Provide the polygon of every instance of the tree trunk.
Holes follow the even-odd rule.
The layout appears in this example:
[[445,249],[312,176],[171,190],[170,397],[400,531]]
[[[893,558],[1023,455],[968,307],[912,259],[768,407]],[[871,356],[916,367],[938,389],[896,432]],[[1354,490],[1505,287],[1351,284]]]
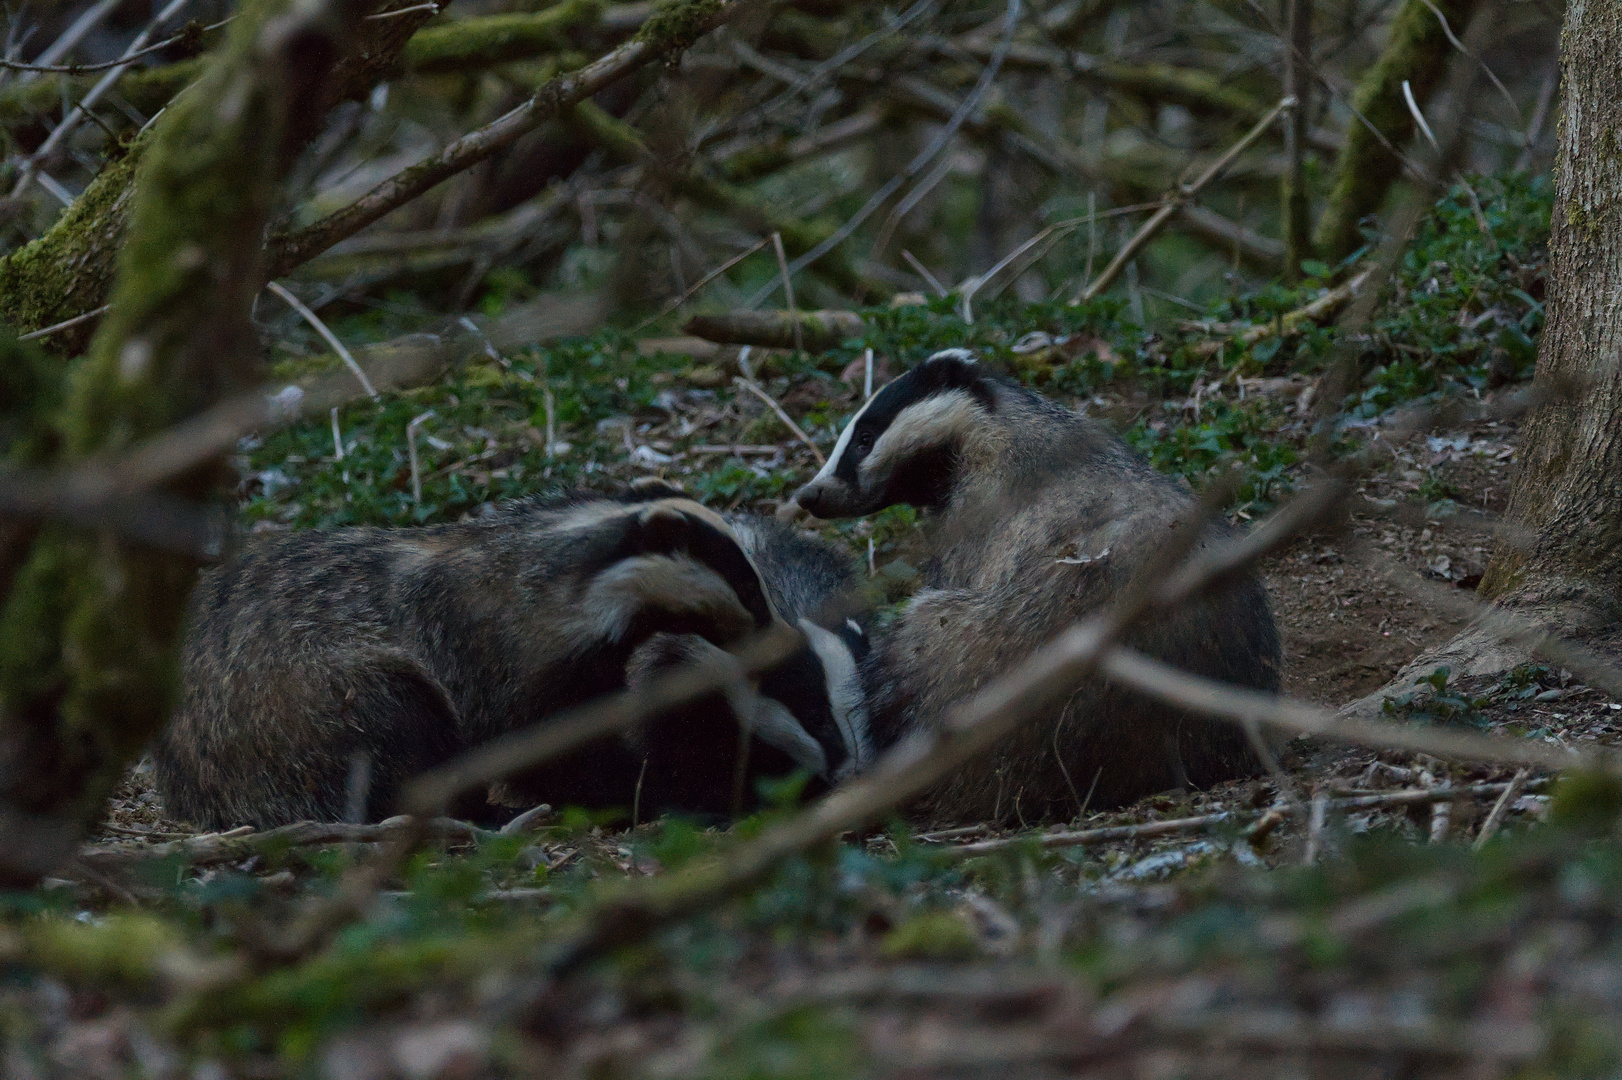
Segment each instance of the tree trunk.
[[[1531,413],[1520,434],[1519,459],[1505,522],[1478,593],[1543,629],[1607,651],[1615,650],[1622,621],[1622,364],[1622,214],[1622,148],[1616,133],[1622,129],[1622,6],[1574,0],[1568,7],[1562,39],[1563,114],[1559,128],[1548,286],[1547,326],[1540,344],[1535,383],[1554,397]],[[1386,694],[1413,689],[1414,679],[1446,664],[1455,676],[1497,674],[1533,658],[1524,649],[1503,643],[1478,621],[1447,644],[1418,658],[1382,690],[1349,707],[1352,712],[1376,711]]]
[[[318,108],[356,21],[340,17],[341,4],[257,0],[244,6],[226,47],[213,58],[195,90],[175,102],[153,128],[128,199],[128,240],[120,245],[111,311],[98,330],[90,354],[72,370],[55,423],[60,462],[117,452],[260,380],[258,342],[248,311],[263,283],[263,232],[286,170],[323,113]],[[0,887],[29,884],[47,872],[77,831],[95,822],[128,764],[159,730],[174,698],[182,614],[197,568],[197,557],[142,548],[113,533],[48,521],[35,534],[0,608]],[[217,463],[180,479],[169,492],[196,501],[212,496],[223,468]]]
[[1622,198],[1622,99],[1622,8],[1609,4],[1575,2],[1569,6],[1561,45],[1565,107],[1559,127],[1546,324],[1536,368],[1536,381],[1551,390],[1570,385],[1573,395],[1538,407],[1525,422],[1507,518],[1534,538],[1520,544],[1500,538],[1480,588],[1482,596],[1521,607],[1569,609],[1615,620],[1622,611],[1622,306],[1622,218],[1615,210]]
[[1358,226],[1362,218],[1377,211],[1401,171],[1401,163],[1388,147],[1402,148],[1413,136],[1415,125],[1402,89],[1407,80],[1418,104],[1423,105],[1444,77],[1452,49],[1436,12],[1443,14],[1456,34],[1462,36],[1476,0],[1408,0],[1392,23],[1382,56],[1361,78],[1351,101],[1358,114],[1349,121],[1346,144],[1336,160],[1329,201],[1319,221],[1313,242],[1325,259],[1337,263],[1364,243]]

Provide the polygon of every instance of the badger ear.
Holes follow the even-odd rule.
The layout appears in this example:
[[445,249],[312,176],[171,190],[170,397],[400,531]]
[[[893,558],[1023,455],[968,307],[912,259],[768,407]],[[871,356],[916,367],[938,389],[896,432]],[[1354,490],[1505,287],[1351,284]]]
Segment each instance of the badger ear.
[[996,411],[996,399],[992,388],[997,379],[996,374],[979,361],[975,353],[967,348],[953,348],[934,353],[917,369],[925,385],[934,391],[961,390],[969,392],[988,411]]
[[623,497],[623,501],[632,504],[670,498],[686,498],[686,492],[677,484],[658,477],[641,477],[630,482]]

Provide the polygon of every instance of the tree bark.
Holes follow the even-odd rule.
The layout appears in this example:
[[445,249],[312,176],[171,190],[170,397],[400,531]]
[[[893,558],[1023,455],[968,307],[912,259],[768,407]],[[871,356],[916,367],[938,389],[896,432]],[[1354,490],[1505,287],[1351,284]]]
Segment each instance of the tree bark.
[[1461,34],[1476,5],[1475,0],[1408,0],[1393,22],[1381,58],[1362,76],[1351,102],[1361,117],[1351,119],[1345,147],[1336,159],[1330,196],[1314,236],[1314,244],[1326,260],[1337,263],[1364,243],[1358,226],[1362,218],[1377,211],[1401,171],[1401,162],[1386,146],[1401,148],[1412,138],[1415,125],[1401,86],[1408,80],[1417,103],[1425,104],[1444,76],[1452,47],[1432,6],[1444,15],[1456,34]]
[[1546,324],[1536,368],[1536,381],[1551,390],[1575,386],[1574,395],[1539,406],[1522,427],[1519,465],[1507,512],[1508,519],[1537,537],[1529,546],[1499,541],[1479,591],[1485,597],[1522,606],[1576,605],[1615,619],[1622,610],[1622,332],[1622,145],[1617,139],[1622,127],[1622,7],[1578,0],[1569,5],[1561,46],[1565,109],[1559,125]]
[[[247,7],[194,91],[175,102],[153,130],[128,199],[128,240],[120,244],[111,310],[99,328],[90,353],[72,372],[57,423],[62,462],[116,452],[260,381],[258,343],[248,312],[263,282],[261,239],[283,175],[322,114],[317,110],[355,23],[338,15],[347,5],[256,0]],[[95,822],[126,767],[165,722],[174,693],[182,614],[197,568],[196,558],[145,548],[82,528],[52,521],[40,528],[0,608],[0,885],[27,885],[50,869],[51,851],[39,851],[42,831],[59,841]],[[214,462],[179,480],[169,493],[198,501],[212,495],[223,468]]]
[[1456,676],[1497,674],[1534,658],[1532,653],[1491,633],[1484,620],[1506,611],[1542,630],[1569,638],[1602,653],[1616,651],[1622,619],[1622,364],[1622,142],[1622,106],[1615,89],[1622,84],[1622,7],[1586,0],[1569,3],[1560,47],[1565,106],[1559,128],[1548,286],[1547,325],[1540,344],[1535,381],[1551,398],[1531,412],[1521,431],[1518,467],[1500,536],[1478,592],[1495,605],[1446,645],[1420,656],[1383,689],[1347,708],[1354,713],[1377,710],[1386,694],[1411,690],[1416,679],[1444,665]]

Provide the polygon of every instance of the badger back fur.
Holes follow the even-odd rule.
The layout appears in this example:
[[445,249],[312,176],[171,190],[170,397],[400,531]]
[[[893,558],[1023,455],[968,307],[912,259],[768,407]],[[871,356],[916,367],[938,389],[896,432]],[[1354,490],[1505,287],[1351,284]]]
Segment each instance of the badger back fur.
[[[479,743],[625,685],[631,659],[655,635],[689,636],[722,648],[781,620],[754,565],[724,520],[700,505],[654,488],[618,500],[589,496],[519,502],[477,521],[424,528],[291,533],[255,540],[232,562],[204,574],[191,599],[180,708],[153,751],[159,789],[170,812],[209,827],[339,819],[349,810],[372,820],[390,813],[404,781]],[[606,739],[525,774],[508,788],[519,800],[629,806],[642,760],[621,740]],[[365,802],[354,807],[359,774]],[[805,740],[785,736],[791,750]]]
[[[881,745],[941,722],[947,707],[1008,672],[1070,625],[1107,605],[1191,516],[1196,504],[1190,493],[1143,461],[1105,427],[984,369],[960,349],[937,355],[886,386],[848,424],[825,468],[796,497],[805,510],[824,517],[864,514],[903,501],[935,512],[925,582],[864,666],[874,739]],[[1201,786],[1254,772],[1258,762],[1241,730],[1188,714],[1096,677],[1083,682],[1062,702],[1043,710],[991,754],[962,768],[923,798],[922,812],[939,819],[1034,820],[1070,818],[1084,802],[1102,808],[1182,784]],[[1276,690],[1280,671],[1279,643],[1264,588],[1248,575],[1220,592],[1131,630],[1125,643],[1191,672],[1246,687]],[[1195,546],[1219,544],[1233,534],[1225,523],[1206,525]]]

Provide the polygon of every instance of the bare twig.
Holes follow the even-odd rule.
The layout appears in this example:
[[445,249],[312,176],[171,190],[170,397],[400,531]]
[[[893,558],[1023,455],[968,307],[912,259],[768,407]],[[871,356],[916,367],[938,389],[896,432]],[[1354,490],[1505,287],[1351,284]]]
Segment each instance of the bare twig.
[[1094,281],[1072,299],[1071,304],[1084,303],[1093,299],[1108,287],[1126,266],[1186,202],[1192,201],[1199,191],[1226,171],[1238,157],[1261,137],[1282,112],[1295,106],[1295,98],[1285,97],[1247,133],[1214,162],[1195,181],[1168,194],[1161,207],[1116,254]]
[[[101,0],[86,10],[49,46],[36,57],[35,64],[49,66],[68,54],[114,10],[120,6],[122,0]],[[34,78],[34,73],[25,72],[18,81],[24,85]]]
[[908,263],[940,297],[948,296],[948,290],[924,264],[908,250],[903,250],[901,254]]
[[[1500,93],[1519,122],[1521,115],[1520,108],[1504,84],[1486,63],[1484,59],[1466,47],[1456,36],[1445,15],[1432,0],[1420,0],[1436,17],[1445,35],[1454,48],[1477,64]],[[1412,108],[1412,93],[1404,87]]]
[[[646,319],[634,329],[633,333],[639,332],[678,308],[694,295],[734,266],[763,248],[772,240],[768,238],[759,241],[747,249],[729,259],[705,275],[695,284],[669,303],[656,314]],[[780,245],[780,234],[773,233],[777,237]]]
[[111,305],[103,305],[97,308],[53,325],[19,336],[18,340],[25,341],[41,339],[63,330],[69,329],[83,324],[104,315],[109,309]]
[[1315,793],[1311,802],[1311,808],[1308,826],[1308,835],[1303,858],[1304,865],[1313,865],[1317,860],[1321,852],[1329,805],[1329,799],[1327,793],[1320,791]]
[[[1309,806],[1279,806],[1257,811],[1222,811],[1191,817],[1091,829],[1033,833],[967,843],[945,849],[955,855],[972,856],[1034,845],[1045,850],[1091,846],[1208,831],[1215,826],[1230,826],[1276,817],[1281,821],[1291,817],[1319,820],[1329,811],[1366,810],[1386,810],[1426,804],[1445,804],[1453,800],[1501,795],[1513,789],[1522,790],[1515,780],[1507,783],[1484,783],[1451,787],[1423,788],[1335,799],[1320,791]],[[950,838],[961,830],[946,830],[917,836],[915,840],[934,841]],[[985,826],[965,827],[978,830]]]
[[11,193],[12,198],[22,195],[34,179],[40,166],[77,127],[79,117],[98,102],[118,81],[133,61],[132,57],[143,50],[157,28],[175,16],[189,0],[172,0],[138,35],[125,51],[119,63],[102,78],[55,127],[40,146],[25,160],[19,177]]
[[434,416],[433,410],[429,410],[412,419],[406,426],[413,504],[417,506],[421,506],[421,484],[418,452],[417,447],[417,435],[421,424]]
[[[789,264],[790,271],[796,273],[815,262],[839,245],[907,182],[918,175],[949,145],[971,113],[977,108],[997,76],[1012,44],[1014,32],[1019,21],[1022,0],[1008,0],[1002,37],[974,87],[931,141],[903,170],[880,187],[856,213],[824,240]],[[746,306],[756,307],[774,292],[778,284],[773,283],[751,297]]]
[[344,344],[317,315],[290,291],[275,281],[269,281],[266,287],[285,302],[325,339],[360,384],[364,392],[375,402],[380,400],[379,394],[364,371]]
[[[247,826],[155,844],[121,843],[90,845],[81,850],[78,857],[83,864],[98,869],[110,869],[142,862],[176,858],[194,866],[240,859],[267,845],[304,847],[343,843],[376,843],[395,837],[406,825],[407,819],[402,815],[374,824],[301,822],[264,830]],[[497,834],[464,821],[439,817],[427,823],[426,838],[470,843]],[[522,816],[549,809],[543,806]]]
[[1581,765],[1622,773],[1622,754],[1594,747],[1583,754],[1538,741],[1484,735],[1471,732],[1341,717],[1320,707],[1261,692],[1233,687],[1196,676],[1134,651],[1117,647],[1104,656],[1101,667],[1110,677],[1161,700],[1213,716],[1258,723],[1295,734],[1307,734],[1380,749],[1407,749],[1446,759],[1520,765],[1557,771]]
[[767,405],[779,419],[785,424],[798,440],[808,447],[819,466],[825,463],[825,457],[813,441],[772,397],[753,380],[737,377],[734,382],[754,395]]
[[[780,232],[773,231],[771,238],[778,264],[787,307],[793,328],[793,345],[796,353],[804,353],[803,328],[800,321],[792,283],[792,276],[788,266]],[[782,412],[774,405],[774,411]]]
[[1522,767],[1515,775],[1495,802],[1481,826],[1478,836],[1473,845],[1474,849],[1480,850],[1498,831],[1509,808],[1523,789],[1529,775],[1529,769]]

